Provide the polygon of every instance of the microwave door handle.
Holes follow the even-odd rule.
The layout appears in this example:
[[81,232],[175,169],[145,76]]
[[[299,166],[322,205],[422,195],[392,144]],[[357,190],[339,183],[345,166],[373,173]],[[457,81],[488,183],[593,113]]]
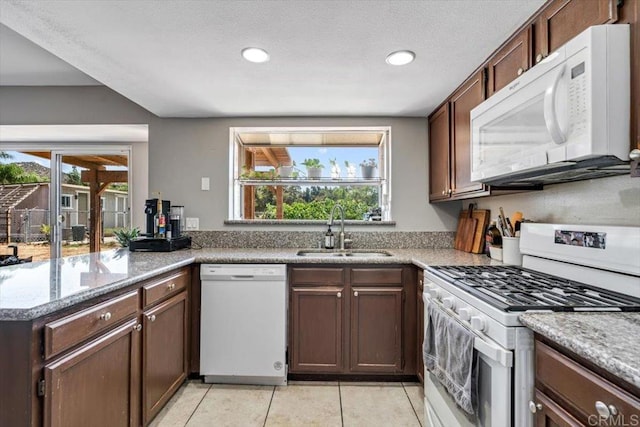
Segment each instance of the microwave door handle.
[[476,337],[474,341],[474,348],[480,353],[492,360],[500,364],[505,367],[509,368],[513,366],[513,354],[511,351],[507,351],[493,344],[491,344],[485,341],[480,337]]
[[554,79],[552,86],[545,91],[544,100],[544,113],[545,123],[553,141],[557,144],[561,144],[566,142],[566,137],[563,133],[560,127],[555,106],[558,87],[559,83],[565,72],[565,65],[562,65]]

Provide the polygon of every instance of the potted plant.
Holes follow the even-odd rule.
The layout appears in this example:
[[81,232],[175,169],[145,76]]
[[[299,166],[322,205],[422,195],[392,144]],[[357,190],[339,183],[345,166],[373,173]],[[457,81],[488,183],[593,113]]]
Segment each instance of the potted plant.
[[312,159],[307,159],[302,163],[307,169],[307,174],[308,178],[313,179],[317,179],[321,178],[322,170],[324,167],[316,157]]
[[291,165],[279,165],[278,169],[278,173],[279,177],[285,178],[289,178],[292,174],[296,165],[296,164],[295,160],[294,162],[293,160]]
[[374,177],[377,166],[376,160],[373,158],[371,158],[367,160],[360,163],[362,177],[366,179],[370,179]]
[[330,159],[331,169],[331,178],[334,179],[339,179],[341,176],[341,171],[340,167],[337,163],[337,159],[335,157],[334,159]]
[[113,230],[113,233],[117,241],[121,247],[128,247],[131,240],[136,239],[139,235],[139,228],[135,227],[131,229],[122,228]]
[[347,161],[343,162],[345,163],[347,173],[347,177],[350,178],[356,178],[356,169],[355,164],[354,164]]

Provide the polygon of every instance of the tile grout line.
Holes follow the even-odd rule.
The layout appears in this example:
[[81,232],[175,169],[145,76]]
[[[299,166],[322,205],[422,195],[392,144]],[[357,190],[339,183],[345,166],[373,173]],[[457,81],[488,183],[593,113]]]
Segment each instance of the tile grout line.
[[343,409],[341,395],[341,383],[342,382],[338,381],[339,400],[340,406],[341,424],[342,427],[344,427],[344,424]]
[[277,386],[273,386],[272,395],[270,399],[265,418],[263,425],[263,427],[265,427],[268,419],[270,409],[275,393]]
[[413,403],[410,398],[406,389],[404,382],[401,383],[401,384],[407,398],[408,399],[412,409],[420,426],[422,426],[422,422],[419,417]]
[[197,410],[199,406],[205,398],[213,386],[214,385],[210,384],[207,390],[194,409],[187,420],[184,425],[186,427],[193,416]]

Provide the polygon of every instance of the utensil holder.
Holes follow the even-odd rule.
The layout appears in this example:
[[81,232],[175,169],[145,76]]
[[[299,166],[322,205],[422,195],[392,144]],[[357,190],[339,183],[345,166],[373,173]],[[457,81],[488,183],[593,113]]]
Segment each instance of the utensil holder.
[[503,254],[502,252],[503,263],[509,265],[514,265],[518,266],[522,265],[522,256],[519,245],[520,243],[520,237],[503,237],[502,240]]

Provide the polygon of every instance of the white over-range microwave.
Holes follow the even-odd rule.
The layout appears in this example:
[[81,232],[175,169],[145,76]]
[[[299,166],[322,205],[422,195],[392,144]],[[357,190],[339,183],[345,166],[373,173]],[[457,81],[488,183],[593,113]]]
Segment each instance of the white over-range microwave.
[[471,111],[471,180],[496,185],[540,184],[562,182],[628,173],[630,106],[630,38],[628,25],[602,25],[590,27]]

